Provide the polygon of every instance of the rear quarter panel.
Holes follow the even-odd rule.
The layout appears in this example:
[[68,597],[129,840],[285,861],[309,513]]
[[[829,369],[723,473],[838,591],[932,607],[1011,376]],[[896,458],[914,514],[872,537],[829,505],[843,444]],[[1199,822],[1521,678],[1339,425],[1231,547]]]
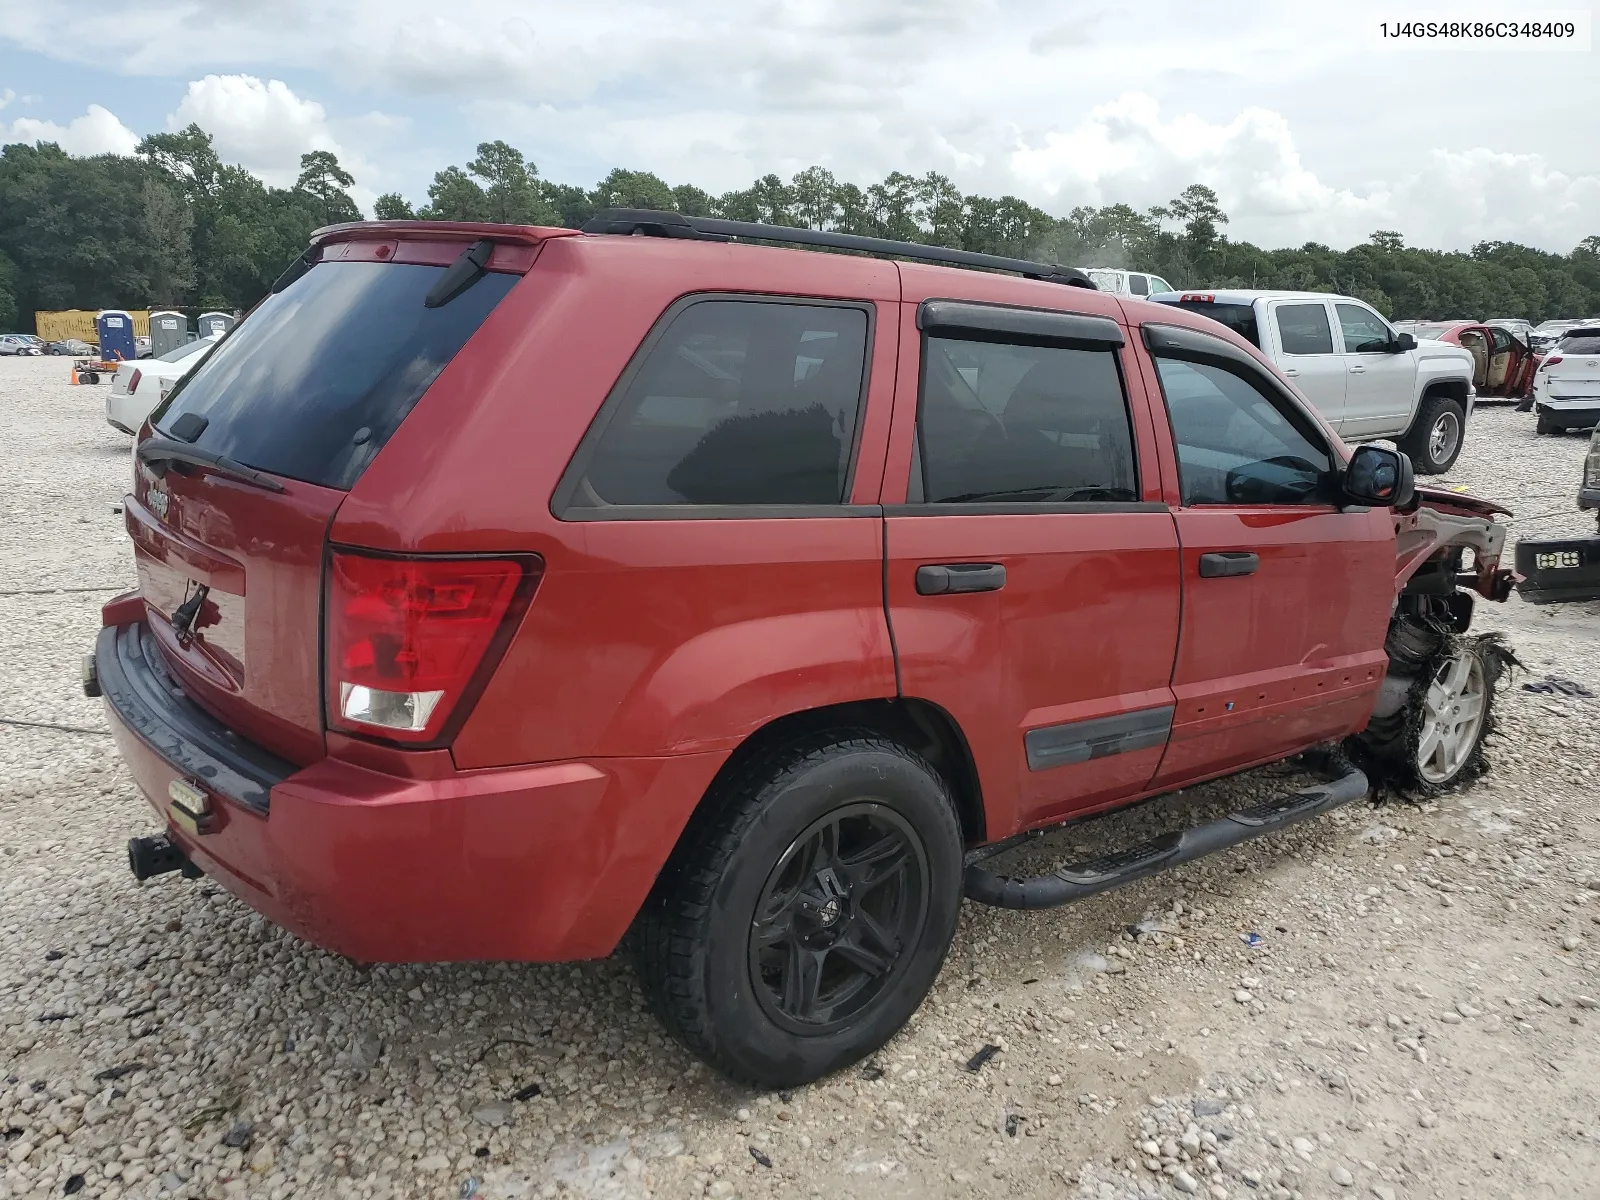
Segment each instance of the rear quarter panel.
[[840,509],[837,515],[764,519],[560,520],[550,511],[552,493],[591,420],[653,325],[677,298],[695,292],[736,292],[871,301],[877,306],[869,388],[851,496],[858,506],[876,505],[892,400],[898,275],[894,263],[832,255],[641,238],[581,237],[546,242],[533,268],[438,380],[358,483],[338,515],[333,542],[424,554],[532,551],[545,558],[545,575],[519,631],[451,750],[462,768],[605,756],[676,754],[729,748],[764,723],[798,709],[895,694],[893,656],[882,606],[882,523],[875,508]]

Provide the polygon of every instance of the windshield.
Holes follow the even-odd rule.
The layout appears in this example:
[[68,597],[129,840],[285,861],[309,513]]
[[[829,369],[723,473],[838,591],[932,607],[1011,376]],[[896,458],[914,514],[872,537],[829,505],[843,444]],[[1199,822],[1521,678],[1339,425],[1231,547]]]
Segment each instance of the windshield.
[[1118,290],[1120,272],[1108,270],[1089,270],[1087,273],[1091,281],[1101,290],[1114,291]]
[[172,393],[153,421],[168,436],[176,418],[191,413],[207,419],[194,445],[265,472],[348,490],[439,374],[521,276],[491,271],[447,303],[428,309],[423,301],[446,267],[368,262],[323,262],[310,269],[281,292],[267,297]]
[[1451,322],[1431,323],[1418,324],[1412,327],[1411,331],[1414,337],[1429,339],[1438,339],[1453,329],[1458,328],[1458,323]]

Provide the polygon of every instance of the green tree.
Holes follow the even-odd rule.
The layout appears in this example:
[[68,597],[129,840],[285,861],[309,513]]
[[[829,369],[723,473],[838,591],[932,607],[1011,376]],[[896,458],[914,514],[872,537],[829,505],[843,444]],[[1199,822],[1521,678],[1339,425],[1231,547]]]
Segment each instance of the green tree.
[[488,201],[483,189],[463,169],[452,165],[436,173],[428,189],[430,204],[416,214],[423,219],[465,221],[483,221],[488,219]]
[[150,273],[150,301],[165,306],[180,304],[196,282],[192,245],[193,209],[165,183],[153,178],[146,178],[142,190],[143,224],[151,260]]
[[354,183],[353,177],[343,169],[334,153],[322,149],[302,154],[300,161],[301,171],[293,190],[307,194],[315,203],[325,225],[360,220],[360,212],[346,190]]
[[15,330],[18,326],[18,317],[22,310],[20,294],[22,280],[19,268],[6,254],[0,251],[0,330]]
[[839,219],[838,183],[831,171],[819,166],[811,166],[797,173],[791,181],[789,189],[795,223],[806,228],[826,230],[835,228]]
[[675,207],[675,198],[671,188],[658,176],[650,172],[616,168],[598,183],[589,196],[595,210],[610,208],[625,208],[672,211]]
[[483,181],[484,209],[488,220],[499,223],[545,225],[554,225],[558,219],[555,209],[546,198],[540,184],[537,167],[518,150],[501,140],[478,144],[476,158],[467,164],[467,172]]
[[378,196],[374,203],[374,217],[378,220],[405,220],[414,219],[416,215],[411,206],[400,194],[391,192]]

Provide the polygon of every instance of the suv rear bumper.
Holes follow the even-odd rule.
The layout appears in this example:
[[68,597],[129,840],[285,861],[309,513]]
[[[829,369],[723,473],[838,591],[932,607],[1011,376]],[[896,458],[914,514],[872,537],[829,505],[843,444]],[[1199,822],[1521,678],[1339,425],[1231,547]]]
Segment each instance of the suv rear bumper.
[[[558,961],[605,956],[620,942],[692,810],[726,756],[722,753],[553,763],[502,769],[446,772],[439,778],[405,777],[331,757],[300,769],[284,763],[227,729],[183,695],[167,674],[142,623],[103,629],[96,644],[95,666],[113,736],[124,761],[172,840],[208,875],[270,920],[312,943],[365,963],[491,960]],[[197,833],[173,818],[169,790],[178,780],[205,791],[213,812]]]

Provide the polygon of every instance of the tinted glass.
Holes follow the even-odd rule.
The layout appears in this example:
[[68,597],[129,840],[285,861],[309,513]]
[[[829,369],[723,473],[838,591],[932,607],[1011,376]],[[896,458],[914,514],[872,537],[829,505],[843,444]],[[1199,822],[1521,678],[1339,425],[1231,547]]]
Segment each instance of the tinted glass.
[[1158,293],[1169,292],[1175,290],[1167,281],[1158,277],[1152,277],[1150,283],[1152,293]]
[[1248,304],[1211,303],[1198,301],[1173,302],[1173,306],[1208,317],[1221,323],[1259,348],[1261,344],[1257,322],[1253,306]]
[[1177,446],[1183,504],[1286,504],[1323,502],[1333,467],[1327,450],[1294,425],[1268,394],[1244,378],[1211,365],[1156,358],[1157,366]]
[[438,375],[521,276],[491,272],[442,307],[427,309],[422,300],[446,268],[422,265],[336,262],[316,265],[279,294],[269,296],[187,377],[155,419],[163,432],[183,413],[199,413],[209,420],[195,444],[266,472],[334,488],[349,489]]
[[1114,354],[1109,350],[1083,350],[937,338],[926,340],[919,417],[919,445],[923,475],[923,498],[929,503],[1137,501],[1138,497],[1128,411]]
[[1438,339],[1453,329],[1458,328],[1457,323],[1438,323],[1417,325],[1411,332],[1416,339]]
[[1569,336],[1561,339],[1556,349],[1562,353],[1578,355],[1600,354],[1600,335],[1589,335]]
[[608,418],[571,503],[579,508],[606,505],[674,505],[837,504],[843,501],[863,383],[868,323],[866,312],[853,308],[739,301],[705,301],[682,310],[650,351]]
[[1139,274],[1129,274],[1129,289],[1132,294],[1142,296],[1149,294],[1147,277]]
[[1286,304],[1278,306],[1275,315],[1284,354],[1305,355],[1330,354],[1334,352],[1332,332],[1325,305],[1320,303]]
[[1346,353],[1366,353],[1383,352],[1391,338],[1390,330],[1382,320],[1365,308],[1355,305],[1339,303],[1336,308],[1344,337],[1344,348]]

